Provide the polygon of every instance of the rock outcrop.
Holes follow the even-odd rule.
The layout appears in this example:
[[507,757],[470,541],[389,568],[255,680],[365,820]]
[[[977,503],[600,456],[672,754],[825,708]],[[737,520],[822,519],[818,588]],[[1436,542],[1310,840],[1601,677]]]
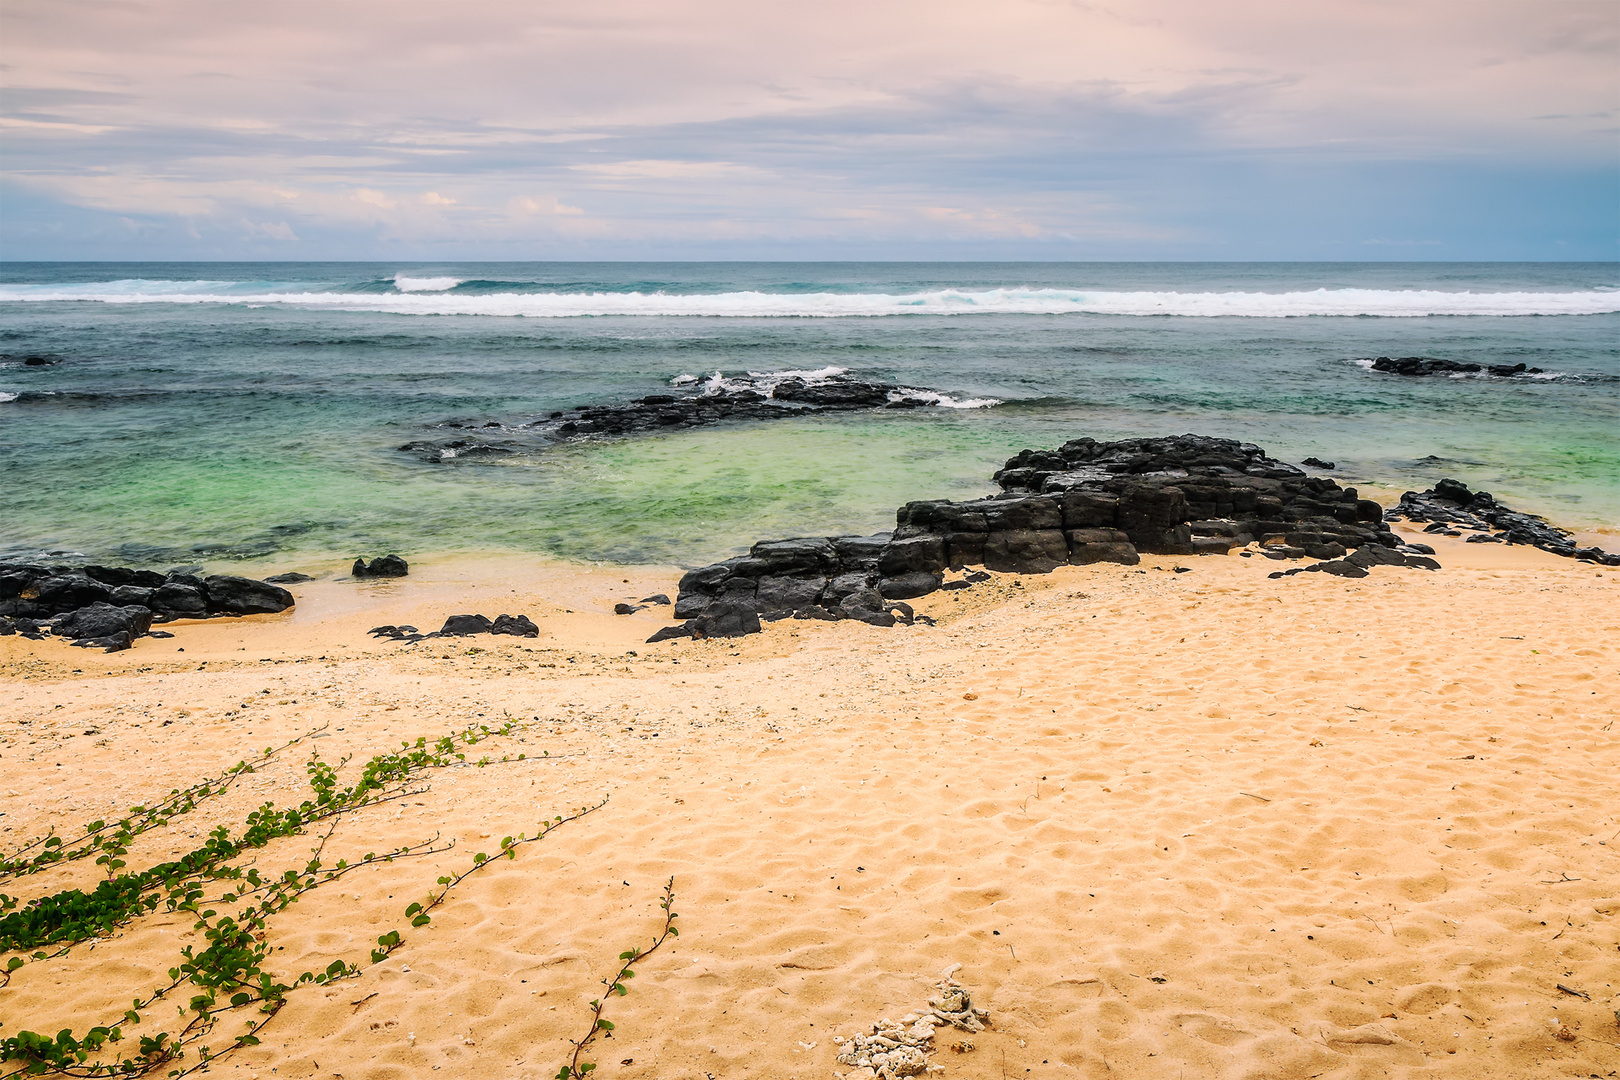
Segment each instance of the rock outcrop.
[[[1257,541],[1272,558],[1343,559],[1351,550],[1387,550],[1388,557],[1363,556],[1364,565],[1424,565],[1420,551],[1397,551],[1400,542],[1384,523],[1382,506],[1332,482],[1271,458],[1258,446],[1225,439],[1188,435],[1104,442],[1082,437],[1051,451],[1023,450],[994,475],[1004,493],[976,501],[921,500],[900,507],[892,533],[763,541],[745,555],[691,571],[682,577],[674,615],[689,622],[654,637],[711,636],[694,622],[722,603],[729,612],[744,606],[764,618],[852,619],[893,626],[896,605],[946,587],[944,572],[975,566],[998,572],[1047,573],[1059,566],[1109,562],[1134,566],[1142,553],[1184,555],[1219,554]],[[955,589],[971,584],[964,579],[949,583]]]
[[1484,374],[1497,377],[1509,378],[1520,375],[1542,375],[1544,369],[1529,367],[1523,363],[1511,365],[1483,365],[1471,362],[1461,362],[1444,359],[1413,356],[1393,358],[1385,356],[1374,358],[1365,358],[1362,362],[1369,363],[1372,371],[1415,377],[1441,375]]
[[615,437],[703,426],[729,421],[777,420],[815,413],[881,409],[908,409],[938,406],[952,401],[937,391],[855,379],[843,373],[756,375],[726,379],[717,375],[707,383],[689,388],[672,388],[672,392],[649,395],[627,403],[585,406],[511,426],[494,421],[467,423],[449,422],[439,426],[467,432],[456,436],[413,441],[397,447],[433,463],[499,458],[569,440],[591,437]]
[[294,606],[293,594],[275,585],[244,577],[190,573],[191,567],[162,574],[151,571],[93,565],[81,567],[0,563],[0,617],[12,619],[15,629],[35,635],[47,629],[58,636],[72,638],[76,644],[98,645],[112,650],[129,647],[135,638],[151,633],[151,626],[184,618],[203,618],[280,612]]
[[445,637],[462,637],[486,634],[531,638],[538,638],[539,626],[525,615],[514,616],[502,613],[493,620],[479,614],[458,614],[449,616],[439,631],[425,634],[411,625],[385,625],[372,628],[368,633],[372,636],[397,641],[413,642]]
[[1495,542],[1528,545],[1559,555],[1610,566],[1620,566],[1620,555],[1595,547],[1578,547],[1568,533],[1537,516],[1511,509],[1497,502],[1489,492],[1473,491],[1459,481],[1447,477],[1425,492],[1406,492],[1386,516],[1389,521],[1429,522],[1425,532],[1459,536],[1467,529],[1469,542]]
[[369,564],[362,558],[357,558],[351,568],[351,576],[355,578],[377,577],[382,578],[402,577],[408,575],[408,562],[396,554],[390,554],[373,559]]

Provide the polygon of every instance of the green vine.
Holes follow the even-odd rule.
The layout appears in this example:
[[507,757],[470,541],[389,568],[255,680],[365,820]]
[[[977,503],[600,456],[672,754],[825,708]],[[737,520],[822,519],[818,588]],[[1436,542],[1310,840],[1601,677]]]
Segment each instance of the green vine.
[[[164,984],[133,1000],[120,1018],[79,1033],[66,1027],[53,1036],[27,1029],[0,1040],[0,1063],[15,1065],[0,1080],[47,1073],[74,1078],[147,1077],[165,1069],[169,1078],[189,1075],[244,1047],[252,1046],[298,988],[355,977],[363,971],[360,960],[335,959],[324,968],[284,981],[266,967],[275,947],[269,942],[270,922],[305,893],[366,866],[443,853],[454,847],[432,838],[329,864],[324,852],[346,813],[428,790],[412,779],[426,769],[497,764],[488,756],[469,763],[465,748],[521,728],[510,722],[497,730],[481,725],[372,758],[348,787],[339,786],[338,773],[349,758],[331,764],[312,754],[305,766],[312,795],[296,806],[279,809],[267,803],[252,811],[237,834],[222,826],[193,852],[145,870],[122,873],[129,840],[223,792],[253,768],[243,763],[219,777],[194,785],[114,825],[92,822],[81,837],[67,844],[34,841],[6,863],[14,876],[33,874],[98,851],[109,875],[92,890],[67,890],[25,902],[0,896],[0,953],[13,952],[0,973],[0,987],[26,963],[61,958],[79,942],[106,935],[161,906],[192,913],[198,941],[183,947]],[[494,862],[605,806],[603,800],[542,823],[537,833],[503,837],[495,854],[478,853],[464,870],[439,877],[434,888],[402,911],[409,926],[379,935],[367,963],[380,964],[406,943],[409,933],[427,926],[455,888]],[[583,1078],[596,1067],[582,1057],[597,1035],[613,1031],[603,1012],[612,994],[624,995],[635,965],[676,934],[672,877],[662,896],[663,926],[649,947],[620,953],[621,966],[601,1000],[592,1001],[591,1026],[558,1076],[564,1080]],[[327,824],[302,867],[268,875],[233,864],[240,856],[323,821]],[[177,1029],[136,1033],[158,1003],[183,997]],[[307,736],[264,752],[268,757]]]
[[591,1025],[584,1037],[577,1041],[570,1040],[575,1048],[571,1060],[560,1069],[554,1080],[581,1080],[596,1068],[595,1064],[581,1060],[587,1048],[599,1033],[611,1032],[615,1025],[603,1017],[607,1002],[615,993],[621,997],[628,993],[623,981],[635,977],[631,965],[639,962],[656,950],[671,936],[678,936],[679,930],[672,924],[677,915],[672,909],[674,877],[671,877],[666,884],[660,906],[665,914],[661,932],[646,949],[632,948],[621,953],[618,958],[624,963],[615,975],[601,981],[608,989],[602,998],[592,1001]]
[[[263,968],[272,948],[266,940],[267,921],[313,888],[366,865],[448,850],[429,841],[324,869],[319,855],[330,832],[302,871],[289,870],[277,879],[256,885],[251,891],[259,898],[230,917],[211,909],[198,912],[195,898],[184,906],[198,915],[194,927],[208,943],[200,952],[188,946],[182,950],[182,962],[168,972],[170,983],[135,1001],[118,1024],[97,1025],[78,1037],[68,1028],[51,1037],[27,1030],[0,1041],[0,1061],[21,1063],[1,1079],[48,1073],[71,1077],[146,1076],[169,1064],[168,1077],[186,1076],[243,1047],[259,1044],[258,1034],[284,1006],[290,993],[305,985],[323,985],[360,974],[361,964],[337,959],[320,972],[304,972],[289,985]],[[479,852],[467,870],[438,878],[437,886],[423,901],[412,903],[403,912],[413,929],[429,925],[432,913],[458,885],[500,857],[515,858],[517,847],[542,839],[555,829],[592,813],[605,804],[607,799],[542,824],[537,834],[504,837],[494,858]],[[191,1016],[178,1033],[162,1032],[138,1038],[134,1054],[111,1061],[92,1061],[91,1057],[124,1040],[124,1026],[142,1023],[142,1011],[187,983],[197,991],[180,1011]],[[245,1015],[245,1029],[218,1049],[204,1043],[231,1014]],[[369,963],[380,963],[406,942],[399,929],[379,936]],[[222,896],[224,903],[240,900],[246,893]]]
[[[111,823],[99,820],[87,824],[82,835],[68,841],[52,832],[31,841],[9,855],[0,857],[0,883],[35,873],[59,863],[80,859],[101,851],[98,864],[107,865],[125,854],[133,838],[151,829],[167,825],[172,818],[190,812],[206,800],[224,794],[243,776],[256,772],[255,764],[262,765],[282,751],[323,731],[324,725],[275,747],[267,747],[251,764],[244,760],[220,774],[183,789],[172,789],[168,796],[150,806],[140,805],[131,808],[130,816]],[[0,896],[0,911],[7,910],[9,897]]]
[[[126,863],[109,852],[103,856],[110,876],[90,892],[74,889],[35,899],[20,907],[17,898],[0,896],[0,937],[0,952],[28,952],[59,943],[71,944],[104,935],[138,915],[149,913],[165,902],[170,911],[193,903],[204,895],[203,879],[244,879],[255,889],[262,884],[257,871],[229,866],[229,860],[319,822],[368,806],[422,793],[407,782],[413,773],[465,762],[466,754],[456,745],[470,747],[495,735],[508,735],[520,726],[511,722],[495,730],[482,725],[441,737],[430,746],[425,738],[402,744],[402,751],[372,758],[351,786],[339,789],[336,770],[349,760],[346,756],[335,766],[312,755],[306,765],[312,796],[295,807],[282,809],[267,803],[250,813],[241,834],[233,838],[226,826],[215,828],[203,845],[177,858],[142,871],[116,874]],[[21,966],[15,956],[7,961],[6,974]],[[474,764],[485,765],[495,763],[487,757]]]

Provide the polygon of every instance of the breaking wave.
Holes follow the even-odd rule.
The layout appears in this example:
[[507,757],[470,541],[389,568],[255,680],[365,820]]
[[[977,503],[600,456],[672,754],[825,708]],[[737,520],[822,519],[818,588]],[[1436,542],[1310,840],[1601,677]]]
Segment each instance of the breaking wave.
[[1043,288],[947,289],[908,293],[783,293],[739,291],[692,294],[628,291],[567,292],[545,291],[462,292],[463,279],[394,277],[395,293],[315,291],[279,283],[129,280],[98,283],[0,286],[0,302],[65,302],[272,305],[309,309],[423,315],[553,318],[601,316],[791,317],[814,318],[997,314],[1283,318],[1294,317],[1552,316],[1620,313],[1620,290],[1475,292],[1428,290],[1324,289],[1290,292],[1239,292],[1120,291]]
[[464,279],[449,277],[412,277],[401,274],[394,277],[394,286],[401,293],[430,292],[443,292],[454,288],[464,283]]

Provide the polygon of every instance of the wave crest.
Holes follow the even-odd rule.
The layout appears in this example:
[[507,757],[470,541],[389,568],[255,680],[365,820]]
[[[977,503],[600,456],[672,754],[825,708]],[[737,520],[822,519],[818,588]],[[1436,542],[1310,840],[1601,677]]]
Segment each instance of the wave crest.
[[456,292],[461,279],[396,277],[394,294],[266,290],[265,283],[123,281],[64,285],[0,285],[0,302],[84,301],[88,302],[282,305],[308,309],[423,315],[465,315],[543,318],[627,316],[815,318],[990,314],[1156,316],[1269,318],[1308,317],[1546,316],[1620,313],[1620,290],[1594,289],[1563,292],[1453,292],[1428,290],[1321,289],[1282,293],[1238,292],[1114,291],[1042,288],[948,289],[905,294],[832,292],[787,294],[747,291],[695,294],[652,292]]
[[454,288],[464,283],[464,279],[452,277],[412,277],[397,273],[393,279],[395,288],[401,293],[434,292],[443,292]]

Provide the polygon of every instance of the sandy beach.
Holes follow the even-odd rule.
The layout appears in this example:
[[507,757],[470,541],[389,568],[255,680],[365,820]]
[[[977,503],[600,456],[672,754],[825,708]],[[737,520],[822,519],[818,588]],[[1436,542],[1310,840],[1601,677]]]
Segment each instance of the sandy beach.
[[[783,621],[746,640],[643,644],[668,608],[614,617],[613,603],[676,590],[673,568],[578,568],[513,558],[419,560],[403,580],[293,585],[299,606],[287,614],[168,625],[174,636],[111,655],[16,637],[0,639],[0,846],[115,815],[303,733],[319,733],[130,847],[133,869],[185,851],[262,803],[306,798],[305,755],[352,762],[474,724],[522,726],[473,750],[508,762],[430,770],[417,794],[342,816],[324,854],[351,859],[440,835],[454,850],[365,867],[308,893],[269,922],[278,978],[353,960],[358,976],[296,990],[260,1038],[207,1070],[239,1078],[553,1077],[623,950],[648,944],[660,926],[659,891],[673,877],[679,934],[646,960],[605,1014],[617,1026],[586,1055],[608,1077],[672,1079],[853,1076],[837,1041],[921,1009],[948,968],[992,1019],[978,1034],[940,1028],[931,1059],[949,1077],[1592,1077],[1620,1071],[1620,941],[1616,572],[1542,553],[1437,539],[1440,572],[1383,567],[1365,580],[1265,576],[1278,565],[1260,557],[1145,557],[1139,567],[1071,567],[918,600],[935,628]],[[189,913],[160,911],[60,958],[23,965],[0,992],[0,1036],[108,1024],[195,944]],[[403,909],[509,836],[606,797],[605,805],[459,884],[425,927],[412,929]],[[432,629],[454,612],[529,614],[541,635],[378,643],[366,630],[390,622]],[[0,884],[24,899],[98,880],[89,859]],[[244,859],[269,873],[305,863],[315,836],[284,838]],[[365,963],[376,936],[399,929],[405,942],[381,964]],[[142,1032],[174,1022],[168,1006],[153,1006]]]

